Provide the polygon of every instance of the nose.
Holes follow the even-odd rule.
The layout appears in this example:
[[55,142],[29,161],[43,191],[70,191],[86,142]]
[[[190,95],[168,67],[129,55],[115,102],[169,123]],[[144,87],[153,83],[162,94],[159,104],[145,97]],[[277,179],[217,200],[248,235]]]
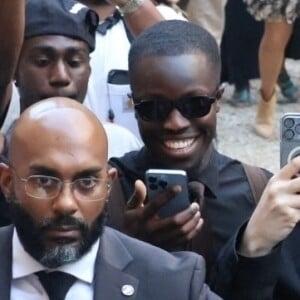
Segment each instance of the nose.
[[189,119],[185,118],[177,109],[173,109],[165,120],[163,125],[164,129],[171,131],[181,131],[185,129],[190,126],[190,122]]
[[71,81],[69,70],[67,65],[62,61],[57,61],[53,67],[52,67],[49,80],[51,85],[55,87],[65,87],[69,85]]
[[67,183],[64,183],[59,194],[58,195],[54,200],[53,198],[53,208],[54,212],[58,215],[73,215],[77,212],[78,208],[77,201],[72,190],[72,185]]

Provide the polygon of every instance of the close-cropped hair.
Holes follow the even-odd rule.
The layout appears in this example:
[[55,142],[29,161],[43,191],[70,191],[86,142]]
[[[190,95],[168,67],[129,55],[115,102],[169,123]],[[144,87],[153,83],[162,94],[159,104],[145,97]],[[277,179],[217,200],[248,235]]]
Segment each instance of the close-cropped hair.
[[206,56],[214,71],[220,76],[221,62],[219,48],[215,39],[207,30],[193,23],[179,20],[169,20],[167,21],[163,21],[156,24],[145,31],[135,39],[131,46],[129,54],[129,71],[133,72],[136,65],[143,57],[152,56],[177,56],[185,54],[194,54],[201,53]]

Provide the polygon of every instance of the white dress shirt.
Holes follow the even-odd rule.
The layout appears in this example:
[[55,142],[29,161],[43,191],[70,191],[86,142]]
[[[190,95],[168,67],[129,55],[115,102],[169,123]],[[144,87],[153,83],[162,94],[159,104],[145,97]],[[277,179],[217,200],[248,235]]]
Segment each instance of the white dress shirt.
[[[14,230],[12,247],[13,251],[12,264],[12,275],[11,296],[11,300],[49,300],[48,295],[47,295],[38,278],[34,273],[47,269],[25,251],[20,241],[16,230]],[[56,270],[71,274],[77,278],[78,280],[72,285],[67,294],[65,300],[80,299],[89,300],[93,300],[93,285],[92,285],[94,274],[94,266],[99,245],[99,240],[97,240],[92,247],[90,251],[79,260],[75,262],[64,265],[54,270]]]

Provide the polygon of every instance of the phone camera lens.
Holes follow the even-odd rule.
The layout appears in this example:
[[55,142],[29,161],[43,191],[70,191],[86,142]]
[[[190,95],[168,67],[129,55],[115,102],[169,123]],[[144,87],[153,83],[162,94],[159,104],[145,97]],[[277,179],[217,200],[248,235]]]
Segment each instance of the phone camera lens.
[[286,118],[284,121],[284,126],[287,128],[292,128],[293,127],[295,123],[294,119],[290,118]]
[[300,134],[300,124],[298,124],[295,126],[295,130],[297,134]]
[[157,178],[153,176],[149,176],[148,181],[151,183],[155,183],[157,180]]
[[154,183],[151,183],[149,186],[150,189],[153,190],[157,190],[158,189],[158,185]]
[[291,140],[294,136],[295,135],[293,130],[292,129],[288,129],[284,131],[283,136],[286,140]]

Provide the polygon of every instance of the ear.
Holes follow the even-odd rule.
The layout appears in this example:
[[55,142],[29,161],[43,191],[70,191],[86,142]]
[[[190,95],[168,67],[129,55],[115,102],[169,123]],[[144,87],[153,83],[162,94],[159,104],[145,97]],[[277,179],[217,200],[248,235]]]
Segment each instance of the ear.
[[4,163],[0,163],[0,186],[2,191],[6,198],[10,197],[13,193],[13,177],[10,169],[9,166]]
[[107,173],[107,175],[109,183],[108,194],[108,199],[107,197],[106,202],[108,202],[109,198],[111,195],[112,187],[114,180],[116,180],[118,176],[118,172],[116,168],[111,168],[113,167],[109,166],[110,168]]
[[112,166],[108,171],[107,173],[108,177],[108,178],[110,181],[111,182],[112,182],[117,179],[118,175],[118,172],[116,168],[112,168]]
[[226,83],[222,83],[218,88],[216,95],[217,100],[216,105],[216,112],[219,112],[220,110],[221,105],[220,101],[224,93],[226,87]]

